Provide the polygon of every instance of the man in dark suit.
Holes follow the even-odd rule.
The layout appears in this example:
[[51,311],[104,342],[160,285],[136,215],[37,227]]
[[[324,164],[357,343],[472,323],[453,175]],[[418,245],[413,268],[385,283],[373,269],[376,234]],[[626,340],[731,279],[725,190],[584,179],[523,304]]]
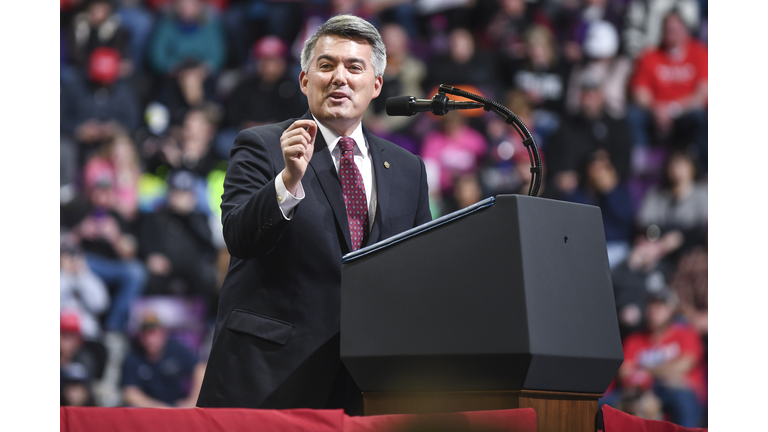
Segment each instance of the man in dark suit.
[[425,167],[422,160],[394,144],[369,134],[360,121],[371,100],[380,94],[387,55],[376,28],[354,16],[338,16],[329,20],[304,44],[299,81],[302,92],[307,96],[310,109],[303,118],[243,130],[235,140],[225,181],[222,208],[223,233],[232,258],[221,292],[213,345],[198,403],[199,407],[310,408],[346,408],[348,413],[360,413],[361,397],[339,357],[341,259],[344,254],[392,236],[430,220]]

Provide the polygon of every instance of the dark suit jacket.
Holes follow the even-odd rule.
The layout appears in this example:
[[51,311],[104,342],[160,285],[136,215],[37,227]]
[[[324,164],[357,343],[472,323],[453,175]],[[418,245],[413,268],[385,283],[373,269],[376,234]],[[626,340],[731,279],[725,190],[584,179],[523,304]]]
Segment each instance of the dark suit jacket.
[[[350,251],[350,236],[339,178],[323,136],[318,129],[314,152],[302,182],[306,195],[296,208],[291,221],[284,220],[277,202],[274,180],[284,167],[279,137],[296,118],[281,123],[247,129],[239,134],[233,146],[225,181],[222,208],[223,234],[232,259],[221,291],[213,345],[198,402],[200,407],[324,408],[340,364],[338,346],[326,343],[339,334],[341,269],[341,257]],[[371,153],[377,190],[377,209],[366,245],[375,243],[430,220],[425,167],[421,159],[392,143],[374,136],[364,129]],[[308,111],[303,118],[312,118]]]

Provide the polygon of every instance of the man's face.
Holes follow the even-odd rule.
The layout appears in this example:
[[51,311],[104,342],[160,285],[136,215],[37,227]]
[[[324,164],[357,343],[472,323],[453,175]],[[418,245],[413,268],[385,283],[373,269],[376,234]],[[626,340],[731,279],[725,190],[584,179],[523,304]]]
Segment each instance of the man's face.
[[87,14],[88,20],[92,26],[97,27],[104,23],[108,19],[112,12],[112,8],[107,1],[102,1],[93,3],[89,6],[87,10]]
[[173,189],[168,193],[168,205],[173,212],[180,215],[187,215],[193,211],[197,203],[196,197],[192,191]]
[[152,358],[160,355],[166,344],[167,338],[168,336],[166,331],[162,328],[152,328],[141,331],[139,340],[148,357]]
[[382,39],[386,47],[388,58],[398,58],[408,53],[408,36],[404,29],[399,24],[388,24],[383,27],[381,33]]
[[662,301],[655,300],[648,303],[646,307],[646,321],[648,329],[653,332],[661,330],[669,323],[673,316],[674,312],[674,308],[670,305]]
[[306,73],[302,71],[299,78],[302,92],[307,96],[309,107],[315,117],[338,133],[343,135],[353,129],[361,119],[371,100],[380,94],[383,79],[376,76],[371,62],[372,50],[371,46],[363,40],[354,40],[332,35],[318,38]]
[[77,351],[81,347],[82,340],[79,334],[75,332],[69,331],[61,331],[60,334],[60,351],[61,357],[70,360],[73,358]]
[[180,19],[185,22],[194,22],[202,14],[204,6],[200,0],[177,0],[175,7]]
[[604,102],[604,96],[600,88],[583,88],[581,94],[581,108],[585,115],[590,118],[598,118],[602,113]]
[[668,49],[675,48],[686,42],[689,36],[687,26],[678,15],[669,15],[664,22],[663,39],[664,44]]

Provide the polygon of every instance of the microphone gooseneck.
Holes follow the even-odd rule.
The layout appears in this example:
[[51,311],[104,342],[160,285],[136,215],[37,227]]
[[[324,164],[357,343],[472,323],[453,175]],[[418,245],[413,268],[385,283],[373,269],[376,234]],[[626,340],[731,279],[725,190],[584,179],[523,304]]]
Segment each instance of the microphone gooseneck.
[[[390,116],[412,116],[419,112],[431,112],[436,115],[445,115],[448,111],[460,109],[471,109],[482,108],[486,111],[492,111],[504,118],[506,123],[513,126],[522,139],[531,161],[531,172],[532,176],[528,195],[537,196],[541,185],[542,175],[542,169],[541,160],[538,148],[531,133],[519,117],[506,107],[496,102],[451,86],[440,84],[438,93],[431,99],[417,99],[411,96],[389,97],[386,102],[386,113]],[[449,100],[445,93],[469,99],[474,102],[454,101]]]
[[449,111],[463,109],[473,109],[482,108],[483,104],[475,102],[455,101],[449,100],[447,96],[443,93],[438,93],[431,99],[417,99],[411,96],[401,96],[388,98],[386,102],[386,113],[390,116],[412,116],[419,112],[431,112],[436,115],[444,115]]

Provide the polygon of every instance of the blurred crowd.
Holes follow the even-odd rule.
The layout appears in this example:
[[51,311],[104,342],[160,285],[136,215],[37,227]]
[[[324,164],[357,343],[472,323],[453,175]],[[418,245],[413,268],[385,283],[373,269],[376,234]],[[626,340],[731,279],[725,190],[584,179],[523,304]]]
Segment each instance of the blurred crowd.
[[540,197],[600,206],[626,359],[602,402],[635,414],[691,426],[707,425],[707,0],[61,0],[60,50],[61,326],[61,404],[71,405],[126,406],[194,406],[206,361],[221,283],[230,258],[221,235],[220,204],[229,151],[239,130],[303,115],[308,105],[298,86],[299,54],[305,39],[330,16],[349,12],[367,19],[379,29],[388,51],[382,95],[371,104],[363,122],[369,130],[421,156],[427,167],[432,215],[437,217],[497,194],[528,194],[531,159],[517,133],[494,114],[480,110],[454,111],[444,116],[388,117],[384,111],[387,97],[405,95],[430,99],[444,83],[497,101],[514,111],[531,131],[542,154],[544,173]]

